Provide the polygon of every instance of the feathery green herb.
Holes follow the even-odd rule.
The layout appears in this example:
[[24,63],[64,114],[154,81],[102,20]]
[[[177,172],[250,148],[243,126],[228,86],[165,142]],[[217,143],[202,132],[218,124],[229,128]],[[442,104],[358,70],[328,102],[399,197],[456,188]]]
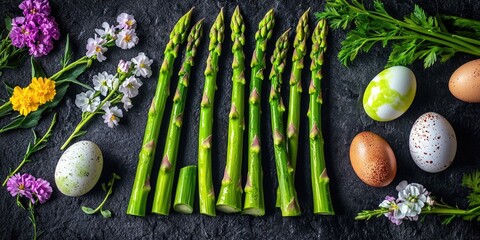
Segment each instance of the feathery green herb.
[[[393,47],[386,66],[410,65],[416,60],[423,60],[426,69],[438,61],[445,62],[458,52],[468,53],[480,57],[480,41],[475,39],[479,37],[480,22],[463,18],[447,16],[428,16],[421,7],[415,5],[413,11],[402,20],[392,17],[386,10],[383,3],[378,0],[373,1],[373,10],[368,9],[358,0],[328,0],[324,11],[316,14],[318,19],[327,19],[333,29],[347,29],[352,23],[356,27],[349,31],[346,38],[342,43],[342,48],[338,55],[339,60],[345,65],[354,60],[359,53],[369,51],[373,45],[380,42],[384,48],[390,43]],[[464,32],[449,33],[443,20],[451,20],[452,29],[461,28],[465,30],[474,30],[468,34]]]

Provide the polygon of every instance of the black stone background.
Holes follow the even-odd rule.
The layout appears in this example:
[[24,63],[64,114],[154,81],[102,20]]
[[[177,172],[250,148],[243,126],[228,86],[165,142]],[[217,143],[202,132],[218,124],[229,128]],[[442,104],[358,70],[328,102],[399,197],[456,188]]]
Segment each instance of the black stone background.
[[[104,21],[114,23],[118,14],[125,12],[135,15],[138,25],[139,45],[131,50],[111,49],[107,52],[107,61],[95,64],[78,80],[90,84],[92,76],[101,71],[114,72],[119,59],[129,59],[143,51],[154,60],[152,77],[144,82],[140,95],[133,100],[134,107],[122,118],[120,126],[113,130],[109,129],[99,116],[87,125],[88,135],[76,140],[88,139],[98,144],[104,155],[104,169],[99,183],[107,182],[113,171],[122,176],[105,207],[113,212],[112,219],[105,219],[99,214],[90,217],[80,210],[81,205],[97,206],[105,195],[98,183],[90,193],[80,197],[67,197],[58,192],[54,183],[55,166],[62,153],[59,148],[80,120],[80,111],[74,104],[75,95],[83,90],[79,87],[71,87],[64,100],[56,109],[59,119],[47,147],[32,157],[33,161],[20,170],[48,180],[53,184],[54,193],[47,203],[36,208],[38,227],[42,239],[313,239],[480,239],[480,224],[456,220],[448,226],[441,225],[441,218],[428,216],[424,222],[407,222],[400,226],[391,225],[385,217],[365,222],[353,220],[358,211],[377,207],[385,195],[396,195],[395,186],[402,180],[421,183],[436,196],[451,204],[466,207],[466,190],[460,186],[462,175],[480,167],[479,141],[480,137],[480,105],[461,102],[449,93],[447,85],[450,76],[456,68],[475,57],[459,53],[447,63],[437,64],[425,70],[419,61],[411,66],[417,78],[418,88],[414,103],[402,117],[394,121],[383,123],[373,121],[364,113],[361,102],[363,92],[370,80],[383,69],[390,49],[376,46],[367,54],[363,54],[348,68],[341,65],[336,57],[345,36],[345,31],[332,31],[328,37],[329,47],[325,62],[323,88],[325,103],[323,119],[327,165],[331,181],[331,190],[336,216],[317,216],[312,214],[312,198],[309,166],[307,118],[308,93],[304,91],[302,101],[302,120],[299,159],[296,185],[302,212],[301,217],[283,218],[273,204],[276,179],[270,129],[268,104],[263,93],[263,164],[265,175],[266,215],[262,217],[218,213],[218,217],[209,217],[198,214],[198,197],[193,215],[181,215],[172,210],[168,218],[148,213],[146,217],[133,217],[125,214],[134,178],[149,105],[153,96],[159,68],[169,33],[177,19],[194,6],[193,22],[205,17],[205,32],[193,72],[187,103],[177,168],[196,163],[199,108],[203,86],[203,73],[207,56],[208,31],[220,8],[224,7],[227,27],[234,7],[239,4],[246,23],[246,56],[249,63],[254,45],[254,33],[261,18],[271,7],[277,12],[274,36],[269,43],[268,56],[272,53],[275,39],[287,28],[294,28],[301,14],[310,7],[312,12],[322,11],[325,2],[312,0],[296,1],[203,1],[199,0],[169,1],[115,1],[111,0],[69,1],[51,0],[52,12],[60,26],[62,36],[51,55],[39,59],[49,76],[59,70],[58,60],[62,53],[66,34],[70,34],[75,60],[84,54],[87,40]],[[409,131],[416,118],[427,111],[434,111],[446,117],[455,129],[458,140],[458,149],[454,164],[443,172],[432,174],[420,170],[411,159],[408,149]],[[394,182],[386,188],[373,188],[362,183],[352,170],[348,155],[350,142],[355,135],[363,130],[370,130],[382,136],[389,142],[397,157],[398,171]],[[231,81],[230,32],[227,28],[220,65],[215,103],[213,166],[215,190],[217,194],[225,164]],[[432,14],[439,12],[477,19],[480,11],[480,3],[474,0],[416,1],[386,1],[386,7],[394,16],[401,17],[418,4]],[[0,193],[0,239],[30,239],[32,231],[26,212],[17,207],[13,199],[3,187]],[[2,181],[8,170],[18,164],[32,136],[29,130],[16,130],[0,135],[0,174]],[[5,71],[0,81],[23,86],[29,84],[31,71],[27,60],[19,69]],[[153,170],[153,184],[158,169],[171,106],[170,100],[165,112],[157,157]],[[22,14],[17,7],[20,1],[2,0],[0,6],[0,18]],[[36,131],[43,133],[49,125],[52,113],[44,117]],[[308,86],[309,74],[304,70],[303,86]],[[313,30],[315,21],[311,13],[310,26]],[[246,158],[243,165],[243,179],[246,174]],[[174,76],[172,83],[172,93],[177,81]],[[284,75],[289,78],[290,63]],[[176,61],[175,74],[179,68],[180,60]],[[0,90],[0,98],[6,98],[5,92]],[[5,118],[0,120],[1,126],[7,123]],[[264,80],[264,91],[270,83]],[[150,197],[148,210],[152,202]]]

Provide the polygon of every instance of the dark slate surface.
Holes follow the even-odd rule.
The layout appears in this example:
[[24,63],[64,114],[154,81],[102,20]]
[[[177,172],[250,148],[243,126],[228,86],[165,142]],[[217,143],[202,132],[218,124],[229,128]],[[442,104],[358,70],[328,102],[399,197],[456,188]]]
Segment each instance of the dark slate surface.
[[[38,225],[44,239],[210,239],[214,238],[237,239],[279,238],[363,239],[381,238],[386,239],[480,239],[480,224],[457,220],[447,226],[442,226],[439,217],[429,217],[423,222],[410,222],[397,227],[383,218],[364,222],[353,221],[354,215],[363,209],[376,207],[386,194],[396,194],[395,187],[402,179],[422,183],[439,198],[462,207],[466,206],[466,192],[459,184],[464,173],[480,167],[480,157],[478,143],[480,139],[480,105],[464,103],[455,99],[448,91],[448,79],[455,69],[475,57],[459,54],[446,64],[437,64],[425,71],[419,62],[410,67],[417,76],[418,88],[414,103],[405,115],[393,122],[381,123],[369,119],[361,107],[361,96],[369,81],[383,69],[389,49],[374,47],[369,54],[359,56],[358,60],[347,69],[335,59],[345,32],[333,31],[329,36],[329,49],[324,70],[324,93],[325,105],[323,121],[326,145],[326,155],[336,216],[313,216],[312,211],[312,197],[310,180],[306,118],[302,121],[298,171],[296,184],[303,216],[295,218],[282,218],[279,210],[274,208],[274,188],[276,181],[270,131],[263,131],[266,202],[266,216],[257,218],[249,216],[219,214],[213,218],[198,214],[197,205],[193,215],[187,216],[172,212],[168,217],[149,214],[144,218],[125,215],[137,164],[137,158],[143,135],[148,106],[153,96],[160,63],[163,58],[163,50],[174,22],[190,8],[195,5],[194,20],[206,18],[206,33],[220,8],[225,7],[227,25],[236,4],[240,4],[247,28],[245,53],[249,62],[253,48],[253,34],[259,21],[271,7],[277,11],[274,39],[287,28],[294,28],[299,16],[310,6],[313,12],[323,10],[323,1],[306,0],[302,1],[210,1],[188,0],[177,3],[173,1],[52,1],[53,13],[60,25],[62,37],[51,54],[39,60],[50,75],[58,70],[58,61],[67,32],[71,37],[75,58],[81,57],[85,52],[86,41],[104,21],[114,23],[117,15],[123,12],[134,14],[138,22],[139,46],[127,51],[116,48],[107,53],[108,61],[96,64],[78,79],[90,83],[91,77],[99,71],[114,71],[119,59],[130,59],[142,51],[155,60],[151,79],[145,80],[140,96],[133,100],[134,108],[123,118],[119,127],[112,131],[98,117],[87,126],[89,133],[81,138],[96,142],[102,150],[105,158],[104,169],[100,182],[107,182],[113,171],[123,177],[105,206],[113,212],[113,219],[103,219],[101,215],[89,216],[80,211],[81,205],[96,206],[105,196],[99,184],[89,193],[81,197],[65,197],[55,188],[51,200],[36,209]],[[408,137],[410,129],[416,118],[428,111],[435,111],[446,117],[454,127],[458,140],[458,151],[453,165],[445,171],[437,174],[424,173],[413,163],[408,150]],[[397,157],[398,172],[393,184],[384,188],[370,188],[359,180],[350,166],[348,154],[350,142],[357,133],[364,130],[373,131],[382,136],[390,143]],[[21,170],[46,179],[54,184],[54,167],[62,153],[59,148],[80,120],[80,110],[74,106],[75,95],[83,90],[73,86],[57,109],[59,120],[51,140],[43,151],[33,156],[33,161]],[[229,39],[224,45],[216,95],[213,164],[215,189],[217,193],[225,163],[231,76],[231,43]],[[206,45],[208,38],[204,37],[190,87],[181,141],[183,146],[179,155],[178,166],[196,163],[199,108],[207,50]],[[403,16],[416,2],[432,14],[439,12],[477,19],[480,5],[476,0],[422,1],[387,1],[387,8],[397,16]],[[17,207],[4,187],[0,192],[0,239],[31,239],[31,227],[26,213]],[[0,175],[3,179],[7,171],[18,163],[32,137],[28,130],[18,130],[0,135]],[[5,72],[0,81],[25,86],[30,80],[30,67],[26,62],[20,69]],[[17,6],[21,1],[1,0],[0,18],[20,14]],[[263,129],[270,129],[268,108],[264,99]],[[53,115],[49,114],[43,120],[37,130],[44,133]],[[308,94],[304,91],[302,113],[306,115]],[[159,147],[163,146],[166,129],[163,123]],[[158,156],[153,170],[155,176],[159,166]],[[268,54],[271,55],[273,45],[271,40]],[[304,85],[306,85],[309,74],[305,74]],[[167,116],[171,107],[169,103],[166,110]],[[5,98],[5,93],[1,90],[0,97]],[[0,124],[5,124],[7,119],[1,119]],[[243,176],[247,173],[245,162]]]

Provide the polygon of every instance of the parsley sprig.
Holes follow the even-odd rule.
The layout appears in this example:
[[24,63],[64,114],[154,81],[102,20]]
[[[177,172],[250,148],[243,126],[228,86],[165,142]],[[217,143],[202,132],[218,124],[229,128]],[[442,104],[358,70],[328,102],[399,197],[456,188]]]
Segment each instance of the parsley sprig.
[[[354,23],[355,28],[349,31],[346,38],[342,43],[342,48],[338,55],[339,60],[345,65],[354,60],[359,53],[368,52],[375,43],[381,43],[383,48],[392,43],[392,51],[387,62],[387,66],[412,64],[417,59],[423,60],[426,69],[438,61],[444,62],[451,58],[455,53],[460,52],[480,56],[480,41],[475,39],[480,36],[480,22],[473,20],[452,16],[428,16],[423,9],[415,5],[413,11],[402,20],[392,17],[386,10],[383,3],[378,0],[373,1],[373,10],[368,9],[358,0],[328,0],[324,11],[316,14],[317,18],[327,19],[333,29],[346,29]],[[451,27],[458,31],[450,33],[444,23],[451,23]]]

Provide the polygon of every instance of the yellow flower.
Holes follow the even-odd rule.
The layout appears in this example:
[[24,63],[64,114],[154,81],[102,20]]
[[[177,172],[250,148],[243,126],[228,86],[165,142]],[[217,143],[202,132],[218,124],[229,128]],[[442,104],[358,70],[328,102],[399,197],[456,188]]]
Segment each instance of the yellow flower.
[[35,76],[29,86],[34,92],[34,97],[39,103],[40,104],[45,104],[45,103],[54,99],[56,93],[55,86],[55,82],[47,78],[41,78],[43,77],[35,78]]
[[10,101],[12,105],[13,110],[21,112],[20,113],[20,114],[25,116],[29,114],[30,112],[35,111],[37,110],[39,106],[39,102],[35,99],[35,95],[33,90],[29,87],[23,88],[18,87],[20,86],[16,86],[14,89],[12,97],[11,96]]

